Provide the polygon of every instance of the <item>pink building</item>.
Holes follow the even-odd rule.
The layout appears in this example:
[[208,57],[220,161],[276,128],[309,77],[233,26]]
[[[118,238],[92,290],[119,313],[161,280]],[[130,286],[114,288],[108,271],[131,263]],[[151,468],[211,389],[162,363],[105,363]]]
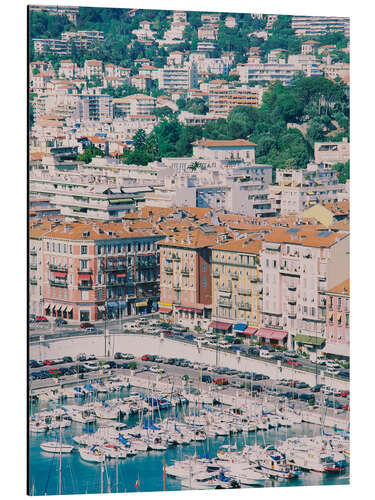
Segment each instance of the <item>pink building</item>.
[[326,302],[326,345],[324,351],[329,354],[346,357],[349,357],[349,353],[350,337],[349,333],[350,329],[350,280],[346,279],[345,281],[325,292]]

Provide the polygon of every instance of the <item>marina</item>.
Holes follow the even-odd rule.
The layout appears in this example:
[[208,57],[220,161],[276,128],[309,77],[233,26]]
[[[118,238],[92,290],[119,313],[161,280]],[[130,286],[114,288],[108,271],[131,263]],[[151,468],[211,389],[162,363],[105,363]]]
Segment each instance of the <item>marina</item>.
[[[241,408],[228,404],[209,404],[187,399],[180,391],[147,390],[129,385],[127,377],[114,377],[104,383],[92,381],[77,387],[85,396],[74,398],[72,390],[67,390],[61,401],[54,401],[46,396],[33,399],[31,406],[29,446],[29,488],[32,495],[52,495],[61,490],[63,494],[86,493],[205,489],[343,484],[349,484],[349,433],[303,421],[301,413],[291,405],[283,406],[264,399],[242,401]],[[99,392],[100,385],[105,385],[109,392]]]

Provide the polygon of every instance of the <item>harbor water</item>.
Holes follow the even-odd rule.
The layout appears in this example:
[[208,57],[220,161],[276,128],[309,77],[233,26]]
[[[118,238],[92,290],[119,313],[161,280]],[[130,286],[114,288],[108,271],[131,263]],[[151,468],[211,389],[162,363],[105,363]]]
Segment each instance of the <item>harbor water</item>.
[[[61,494],[85,494],[115,492],[163,491],[164,487],[163,470],[163,457],[166,466],[171,465],[176,460],[181,460],[196,455],[201,458],[208,457],[215,457],[220,446],[229,443],[240,450],[245,444],[275,444],[291,436],[315,436],[320,434],[321,430],[319,426],[307,423],[295,424],[293,426],[250,433],[242,433],[232,436],[209,438],[205,441],[195,442],[189,445],[169,447],[166,451],[155,451],[141,452],[136,455],[122,460],[110,459],[106,460],[103,467],[98,463],[90,463],[82,460],[77,450],[77,445],[71,437],[88,432],[93,432],[98,428],[98,424],[81,424],[73,422],[71,426],[62,430],[62,442],[75,446],[74,452],[61,455]],[[33,495],[56,495],[59,490],[59,455],[42,451],[39,445],[44,441],[59,440],[59,431],[52,430],[45,433],[29,433],[29,492]],[[342,473],[329,473],[303,472],[296,478],[289,480],[266,480],[263,486],[268,487],[327,485],[338,485],[349,484],[349,466]],[[181,490],[181,480],[166,476],[166,491]],[[185,408],[174,409],[160,411],[162,418],[172,415],[182,419]],[[33,405],[32,412],[55,407],[52,403]],[[134,416],[123,420],[130,427],[139,423],[138,417]],[[125,397],[130,391],[125,390],[113,397]],[[153,416],[156,423],[160,417],[158,412]],[[80,404],[75,400],[73,404]]]

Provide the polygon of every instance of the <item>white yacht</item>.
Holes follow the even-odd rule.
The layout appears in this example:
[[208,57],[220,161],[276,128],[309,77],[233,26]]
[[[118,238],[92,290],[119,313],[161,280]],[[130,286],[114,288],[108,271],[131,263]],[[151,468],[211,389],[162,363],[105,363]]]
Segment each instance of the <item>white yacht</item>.
[[74,446],[62,443],[55,441],[47,441],[49,442],[44,442],[40,444],[40,448],[44,451],[54,453],[71,453],[74,448]]

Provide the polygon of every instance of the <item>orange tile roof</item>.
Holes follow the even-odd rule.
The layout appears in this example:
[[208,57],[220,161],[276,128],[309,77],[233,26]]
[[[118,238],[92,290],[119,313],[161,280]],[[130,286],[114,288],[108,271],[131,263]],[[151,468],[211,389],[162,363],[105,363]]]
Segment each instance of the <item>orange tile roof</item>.
[[334,294],[342,294],[349,295],[350,293],[350,278],[349,278],[337,285],[328,291],[327,293]]
[[235,252],[255,254],[258,255],[260,250],[262,247],[262,242],[258,240],[238,239],[236,240],[232,240],[228,242],[214,246],[212,250],[222,250]]
[[217,236],[216,232],[207,234],[198,228],[191,231],[186,231],[168,236],[162,241],[158,244],[161,246],[177,247],[184,248],[195,249],[207,247],[211,247],[217,243]]
[[322,236],[320,229],[309,228],[303,227],[299,227],[299,232],[294,233],[287,232],[289,228],[278,228],[264,237],[264,241],[278,243],[288,243],[310,247],[323,248],[329,248],[338,241],[348,237],[348,233],[338,232],[321,231],[327,233],[327,236]]

